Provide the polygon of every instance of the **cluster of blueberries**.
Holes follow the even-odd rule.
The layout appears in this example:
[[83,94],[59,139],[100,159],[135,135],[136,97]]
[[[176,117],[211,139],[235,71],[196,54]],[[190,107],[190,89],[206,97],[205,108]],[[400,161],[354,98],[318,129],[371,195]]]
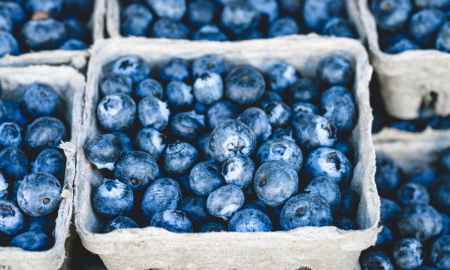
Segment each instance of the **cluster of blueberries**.
[[391,54],[395,54],[410,50],[427,49],[435,49],[446,52],[450,52],[450,23],[449,19],[450,13],[450,0],[370,0],[370,8],[376,20],[380,38],[380,45],[384,51]]
[[0,1],[0,57],[7,55],[18,55],[30,51],[55,50],[55,49],[70,50],[79,50],[86,49],[91,41],[91,37],[90,30],[86,27],[93,8],[94,0],[21,0],[9,1]]
[[56,117],[62,104],[62,100],[54,89],[49,85],[35,83],[19,87],[15,91],[24,93],[19,103],[9,99],[0,99],[0,245],[19,247],[26,250],[36,251],[49,249],[53,244],[54,221],[61,197],[62,183],[65,172],[65,156],[57,147],[67,136],[64,123]]
[[220,41],[268,38],[314,32],[324,35],[353,38],[357,37],[356,30],[347,17],[346,5],[345,0],[208,0],[123,0],[122,4],[121,19],[121,33],[125,36],[148,36],[161,38],[203,40]]
[[102,231],[109,232],[116,229],[150,226],[163,228],[173,232],[203,232],[222,231],[251,232],[293,229],[304,226],[335,226],[348,230],[356,228],[355,218],[360,196],[350,188],[353,169],[351,148],[349,138],[357,120],[358,111],[351,91],[354,77],[353,60],[344,55],[334,54],[320,59],[314,79],[305,78],[290,64],[278,60],[271,62],[264,73],[251,65],[236,65],[229,63],[219,56],[210,54],[189,61],[175,57],[153,69],[140,57],[132,55],[121,57],[104,66],[99,86],[100,97],[96,110],[97,123],[102,133],[87,140],[84,146],[85,156],[105,177],[94,188],[91,196],[93,208],[105,225]]
[[441,156],[437,163],[427,167],[419,169],[409,174],[404,174],[392,159],[381,153],[377,157],[377,163],[376,182],[378,190],[381,195],[381,224],[383,228],[377,239],[376,247],[364,252],[360,259],[363,270],[382,269],[386,270],[401,269],[421,269],[425,270],[450,269],[450,148],[442,152]]

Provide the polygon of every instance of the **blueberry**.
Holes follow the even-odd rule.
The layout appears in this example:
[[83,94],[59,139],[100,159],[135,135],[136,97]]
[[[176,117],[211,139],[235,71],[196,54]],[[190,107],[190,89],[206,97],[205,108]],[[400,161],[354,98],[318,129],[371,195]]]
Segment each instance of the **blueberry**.
[[277,101],[273,101],[267,103],[261,106],[268,116],[269,120],[269,121],[273,127],[278,127],[287,125],[288,123],[291,119],[291,108],[283,102]]
[[296,83],[299,79],[300,75],[297,72],[294,66],[282,61],[280,61],[271,65],[266,73],[272,91],[279,93],[283,93]]
[[332,224],[333,220],[332,214],[328,204],[323,197],[312,194],[299,194],[290,198],[283,206],[280,215],[280,225],[283,230],[291,230],[299,227],[312,226],[328,226]]
[[84,24],[80,21],[75,18],[71,17],[72,18],[67,18],[64,22],[67,33],[68,38],[75,39],[77,39],[81,41],[85,41],[85,42],[90,40],[90,32],[86,25]]
[[409,182],[416,183],[428,188],[432,186],[437,182],[438,178],[437,173],[434,168],[430,167],[425,167],[413,172],[410,176],[409,178]]
[[186,213],[191,220],[195,223],[197,224],[201,224],[205,222],[208,218],[208,214],[206,208],[206,198],[198,196],[191,196],[183,198],[183,199],[179,208]]
[[255,133],[256,137],[259,142],[263,142],[269,138],[272,132],[272,127],[268,117],[264,111],[256,107],[252,107],[247,109],[241,113],[238,119],[240,121],[249,127]]
[[381,198],[380,203],[381,201],[380,210],[380,220],[382,224],[388,224],[393,221],[395,221],[400,214],[401,213],[401,209],[399,205],[396,202],[386,198]]
[[210,129],[214,129],[222,123],[226,121],[226,120],[233,119],[238,116],[238,111],[239,109],[237,105],[227,100],[221,100],[210,106],[206,114],[207,118],[207,122]]
[[71,51],[84,50],[88,49],[88,45],[84,42],[80,40],[76,39],[70,39],[63,43],[63,45],[59,48],[62,50],[67,50]]
[[176,142],[168,145],[164,153],[163,158],[164,168],[168,174],[174,174],[178,175],[187,173],[190,169],[196,162],[198,157],[198,152],[195,147],[188,143],[184,142]]
[[16,55],[20,54],[20,50],[19,45],[15,37],[8,32],[4,31],[0,31],[0,57],[2,57],[8,55]]
[[442,218],[443,222],[443,228],[441,232],[440,236],[445,235],[450,235],[450,216],[445,214],[446,213],[441,213]]
[[154,37],[158,38],[175,39],[184,39],[188,38],[189,34],[189,29],[182,23],[181,22],[168,19],[164,18],[161,18],[154,23],[153,28],[153,33]]
[[13,30],[13,23],[10,17],[9,17],[4,14],[0,13],[0,30],[3,31],[11,33]]
[[447,213],[448,214],[450,214],[450,181],[446,180],[444,180],[436,187],[435,192],[433,197],[438,208]]
[[439,164],[445,171],[450,172],[450,148],[446,148],[441,154],[441,156],[439,160]]
[[28,171],[29,162],[26,155],[18,148],[13,147],[9,147],[4,149],[0,152],[0,170],[6,178],[20,179],[26,175]]
[[347,189],[342,191],[341,201],[341,205],[339,207],[339,211],[341,215],[352,218],[355,217],[357,212],[360,200],[359,194],[354,191],[350,189]]
[[133,99],[129,95],[123,94],[112,94],[102,98],[97,107],[97,119],[99,124],[103,129],[108,130],[124,130],[130,128],[133,123],[135,119],[136,113],[136,105]]
[[146,152],[152,156],[156,160],[158,160],[160,156],[163,152],[166,147],[166,139],[164,135],[159,131],[155,129],[150,127],[142,128],[138,133],[136,140],[137,145],[139,149]]
[[382,251],[369,250],[367,251],[363,251],[363,252],[360,258],[361,269],[364,270],[394,270],[394,267],[389,257],[385,255]]
[[47,148],[40,152],[36,158],[32,165],[32,172],[35,173],[40,173],[38,172],[50,174],[60,179],[64,177],[66,159],[63,153],[61,153],[58,149],[54,148]]
[[185,140],[191,141],[197,139],[199,135],[204,128],[205,121],[203,115],[199,115],[192,111],[193,112],[184,112],[176,114],[171,118],[170,125],[170,129],[172,134],[178,138]]
[[18,205],[23,212],[31,216],[35,216],[35,217],[48,215],[57,209],[61,198],[61,193],[62,189],[58,179],[52,175],[44,173],[35,173],[26,176],[21,183],[17,192],[17,197]]
[[195,1],[191,1],[188,3],[187,12],[187,16],[189,21],[194,25],[204,25],[209,24],[213,21],[217,11],[216,9],[217,9],[216,5],[214,1],[206,0],[193,0]]
[[130,77],[128,77],[121,75],[114,75],[110,74],[106,76],[105,76],[102,81],[99,88],[102,95],[106,96],[114,94],[125,94],[130,95],[132,92],[132,81]]
[[400,183],[400,171],[398,167],[392,159],[385,155],[381,153],[377,153],[376,164],[376,172],[375,179],[378,191],[383,195],[387,195],[392,194],[396,190]]
[[293,169],[289,163],[279,160],[275,160],[271,161],[268,161],[262,164],[256,171],[254,177],[254,189],[258,198],[266,204],[273,207],[281,205],[294,194],[298,192],[299,186],[299,180],[297,172]]
[[194,107],[194,97],[193,92],[191,86],[183,82],[179,81],[171,81],[167,87],[167,101],[171,109],[188,109]]
[[338,183],[338,184],[347,183],[349,182],[352,176],[352,168],[351,164],[345,155],[339,151],[335,149],[326,147],[320,147],[315,150],[308,155],[304,168],[305,174],[312,178],[320,176],[326,176],[332,179]]
[[237,155],[241,155],[248,156],[252,154],[256,146],[256,137],[254,133],[251,129],[241,122],[236,120],[226,120],[220,124],[211,132],[208,147],[210,153],[215,160],[221,162]]
[[320,106],[324,112],[323,116],[328,119],[331,124],[336,128],[339,134],[347,134],[351,132],[356,123],[357,114],[357,110],[353,95],[352,96],[351,92],[343,87],[335,86],[325,91],[322,95],[320,101]]
[[290,91],[293,102],[303,102],[316,103],[316,101],[318,101],[320,94],[318,89],[314,81],[307,79],[300,79],[296,81],[296,83],[292,85],[289,91]]
[[425,187],[419,184],[413,183],[406,183],[399,188],[397,192],[397,201],[399,202],[404,206],[411,204],[428,204],[430,201],[430,197]]
[[228,228],[229,231],[238,232],[267,232],[272,230],[272,223],[270,219],[266,214],[261,211],[257,209],[248,208],[248,209],[239,210],[233,215],[229,223]]
[[8,196],[8,189],[9,185],[8,180],[4,177],[2,173],[0,171],[0,199],[6,199]]
[[55,115],[56,111],[60,105],[61,101],[58,95],[54,89],[50,86],[45,84],[33,83],[23,87],[24,94],[22,98],[22,103],[25,110],[31,117],[35,117],[50,116]]
[[278,7],[278,2],[275,0],[249,0],[249,2],[252,6],[255,9],[270,22],[277,18],[279,14]]
[[122,35],[127,36],[141,36],[145,37],[149,34],[153,20],[153,16],[151,12],[145,5],[135,3],[126,7],[121,13],[121,28],[120,28]]
[[204,223],[201,227],[200,226],[199,232],[205,233],[212,232],[221,232],[226,231],[226,228],[224,224],[220,222],[211,221],[211,222]]
[[22,37],[24,42],[29,49],[33,51],[46,50],[53,50],[59,48],[63,43],[66,39],[67,33],[64,23],[50,18],[51,19],[39,20],[33,20],[29,21],[23,26],[22,31]]
[[21,5],[20,6],[19,0],[17,3],[13,1],[4,1],[0,3],[0,13],[3,14],[11,19],[14,25],[20,25],[25,21],[26,17],[26,15]]
[[132,219],[126,216],[118,216],[112,220],[105,226],[104,231],[105,233],[114,231],[115,230],[122,229],[137,228],[139,227],[137,223]]
[[49,249],[51,244],[51,241],[49,237],[46,233],[37,231],[28,231],[15,236],[15,237],[11,239],[11,243],[10,243],[12,247],[18,247],[24,250],[31,251],[41,251]]
[[159,176],[159,167],[151,155],[145,152],[139,151],[133,151],[123,154],[117,162],[114,169],[114,176],[125,183],[131,186],[135,190],[141,190],[145,188],[145,187]]
[[356,38],[357,36],[353,27],[350,22],[345,19],[341,18],[332,18],[325,24],[322,30],[322,34],[328,36],[332,36],[350,38]]
[[249,105],[254,103],[258,101],[263,95],[266,87],[263,75],[259,71],[252,67],[243,65],[244,66],[238,66],[232,69],[227,76],[225,80],[225,96],[238,104],[243,105]]
[[335,1],[333,0],[323,0],[319,1],[315,0],[305,0],[303,9],[304,19],[304,24],[310,29],[315,32],[320,32],[320,31],[328,20],[333,17],[341,17],[345,12],[345,5],[344,1],[340,0]]
[[392,54],[396,54],[411,50],[415,50],[419,49],[419,46],[409,39],[407,38],[402,38],[397,40],[389,46],[386,50],[386,52]]
[[179,20],[182,18],[186,11],[186,5],[185,0],[146,0],[147,4],[153,9],[158,16],[175,20]]
[[193,88],[194,95],[197,101],[204,104],[209,105],[221,99],[223,95],[223,82],[221,76],[216,73],[206,72],[201,75],[197,77],[194,83]]
[[161,85],[157,80],[151,79],[150,78],[144,80],[139,83],[135,90],[137,97],[142,98],[146,97],[147,96],[153,96],[156,98],[160,99],[163,97],[163,93],[164,91]]
[[294,35],[298,34],[301,30],[299,26],[295,20],[293,18],[289,17],[285,17],[275,20],[273,23],[272,22],[268,31],[268,37],[271,38],[285,36]]
[[436,240],[433,244],[430,257],[435,266],[440,269],[449,269],[450,267],[450,235],[446,235],[448,236],[443,236]]
[[282,139],[274,139],[266,141],[265,143],[261,145],[257,152],[257,156],[260,163],[273,160],[282,160],[288,163],[291,167],[297,171],[299,171],[302,165],[303,157],[301,150],[296,144],[293,140],[281,138]]
[[393,258],[395,263],[399,268],[404,269],[414,269],[422,265],[423,261],[422,254],[422,246],[421,242],[416,239],[410,238],[400,239],[394,246],[393,253]]
[[220,41],[226,41],[229,39],[228,38],[217,26],[213,25],[205,25],[198,29],[199,30],[194,33],[193,34],[192,39],[195,40]]
[[141,124],[145,127],[151,127],[157,130],[163,130],[167,125],[169,121],[170,112],[168,108],[166,103],[153,96],[147,96],[140,101],[138,105],[138,117]]
[[399,30],[404,27],[408,20],[412,12],[413,8],[411,0],[373,0],[370,7],[379,28],[383,30],[390,31],[394,31]]
[[213,54],[207,54],[195,59],[192,64],[192,71],[195,78],[196,78],[207,72],[215,73],[220,75],[224,74],[226,69],[224,60],[221,56]]
[[0,125],[0,148],[11,147],[19,147],[22,143],[22,130],[20,126],[15,123],[11,122],[5,122],[1,124]]
[[150,73],[150,67],[141,57],[134,55],[124,56],[120,57],[107,66],[107,70],[113,75],[119,75],[123,76],[128,77],[132,80],[134,84],[136,84],[145,79],[149,77]]
[[31,13],[35,13],[40,12],[46,13],[50,15],[55,16],[60,14],[63,8],[64,1],[62,0],[27,0],[25,5],[27,10]]
[[391,245],[395,239],[394,233],[392,231],[388,226],[384,225],[381,232],[378,235],[376,243],[376,246],[381,246],[386,245],[384,246]]
[[282,96],[278,93],[273,91],[267,91],[264,95],[260,102],[260,107],[264,107],[268,106],[272,103],[282,102],[284,101]]
[[113,134],[101,134],[97,136],[90,139],[85,143],[84,150],[87,159],[99,169],[104,169],[113,170],[115,162],[119,159],[123,151],[121,144],[117,136]]
[[134,149],[133,144],[130,138],[126,133],[118,131],[111,133],[116,136],[120,143],[120,146],[122,150],[122,152],[128,152],[133,150]]
[[339,187],[336,182],[332,179],[325,176],[320,176],[312,179],[306,187],[305,192],[315,195],[322,196],[326,201],[329,205],[332,210],[337,209],[340,203],[341,199],[341,193]]
[[164,210],[166,211],[156,213],[151,220],[150,225],[154,227],[157,227],[165,229],[171,232],[180,233],[188,233],[193,231],[192,223],[184,212],[179,210]]
[[404,237],[414,237],[420,240],[426,240],[438,235],[442,231],[443,227],[443,223],[442,216],[431,206],[424,204],[417,204],[413,205],[409,205],[403,209],[401,214],[397,222],[397,225],[400,235]]
[[179,58],[173,58],[160,67],[160,75],[161,79],[167,82],[174,81],[187,81],[190,77],[189,64],[186,60]]
[[354,69],[352,64],[352,60],[346,56],[339,54],[334,54],[336,55],[331,55],[324,58],[319,62],[316,72],[316,75],[320,82],[325,86],[341,86],[346,87],[351,85],[353,81]]
[[409,25],[409,32],[412,38],[418,43],[427,46],[428,44],[432,44],[435,39],[436,35],[440,28],[446,21],[445,15],[442,11],[435,9],[424,9],[414,14],[411,18]]
[[145,218],[150,221],[155,213],[160,212],[167,210],[172,210],[176,209],[178,205],[181,200],[181,191],[179,186],[177,182],[170,178],[161,178],[156,180],[151,184],[147,188],[142,198],[141,207]]
[[130,213],[133,209],[134,203],[134,196],[132,188],[128,185],[118,180],[114,179],[105,179],[101,185],[94,189],[92,197],[92,205],[96,213],[105,217],[112,218],[122,215],[126,215]]
[[220,20],[223,26],[229,31],[236,35],[242,34],[249,29],[259,21],[259,12],[255,9],[252,6],[247,0],[242,1],[234,1],[227,3],[224,7],[222,11]]
[[310,151],[318,147],[323,146],[333,146],[336,141],[336,134],[335,129],[328,120],[324,117],[318,115],[306,113],[297,113],[292,120],[292,125],[295,139],[298,145],[301,145],[306,151]]
[[0,232],[5,235],[9,236],[13,236],[20,232],[24,226],[24,217],[18,207],[11,202],[4,200],[0,200]]
[[206,206],[208,211],[210,215],[221,218],[227,220],[238,210],[243,206],[245,199],[244,195],[240,188],[234,185],[229,184],[221,187],[217,189],[208,195]]
[[446,22],[441,28],[438,33],[435,45],[436,49],[446,52],[450,52],[450,22]]
[[297,102],[292,105],[292,109],[294,113],[294,115],[296,115],[300,113],[304,113],[319,114],[319,108],[318,108],[312,104],[311,103],[299,101],[300,102]]
[[16,102],[11,100],[3,100],[1,101],[0,102],[0,121],[11,122],[18,124],[22,127],[23,127],[28,123],[28,119],[27,118],[22,111],[20,107],[19,103]]
[[189,182],[190,188],[192,192],[199,196],[206,196],[219,187],[223,184],[223,180],[220,174],[219,167],[215,162],[211,161],[204,161],[196,164],[192,169],[190,173]]
[[243,189],[247,188],[251,183],[253,179],[253,175],[255,170],[255,165],[252,159],[248,157],[244,156],[236,156],[226,160],[222,164],[222,168],[221,173],[223,178],[227,184],[233,184]]
[[65,137],[66,133],[65,127],[63,123],[59,119],[51,117],[42,117],[38,118],[29,125],[26,131],[25,140],[26,143],[30,148],[35,149],[45,147],[55,147],[59,145]]

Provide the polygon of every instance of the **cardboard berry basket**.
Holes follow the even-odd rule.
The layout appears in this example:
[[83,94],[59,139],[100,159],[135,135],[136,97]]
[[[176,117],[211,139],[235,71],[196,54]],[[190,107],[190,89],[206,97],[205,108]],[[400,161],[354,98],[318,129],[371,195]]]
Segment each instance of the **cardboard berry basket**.
[[[89,55],[88,50],[73,51],[61,50],[48,50],[50,51],[28,52],[15,56],[9,55],[0,58],[0,66],[16,66],[39,65],[43,64],[54,65],[69,65],[79,69],[84,68],[87,64],[87,59]],[[94,0],[94,7],[89,24],[90,29],[93,42],[100,39],[104,38],[104,30],[106,7],[106,2],[109,0]]]
[[66,164],[64,182],[61,195],[62,199],[59,206],[55,223],[54,235],[54,244],[49,250],[36,252],[26,251],[18,248],[8,247],[0,247],[0,269],[17,270],[42,269],[59,269],[64,262],[69,251],[67,249],[69,233],[69,229],[71,222],[73,199],[73,185],[75,177],[76,168],[76,145],[81,118],[82,100],[85,84],[84,76],[71,67],[32,66],[28,67],[0,67],[0,83],[3,90],[3,97],[14,100],[19,100],[22,96],[24,92],[20,90],[20,86],[32,83],[43,83],[52,86],[64,102],[64,114],[67,132],[70,133],[70,141],[65,142],[61,142],[60,147],[63,151],[66,157]]
[[413,119],[418,117],[420,108],[424,105],[431,109],[437,114],[442,116],[446,116],[450,114],[450,76],[448,76],[450,68],[450,54],[434,50],[418,50],[408,51],[398,54],[388,54],[382,51],[379,44],[379,36],[377,30],[376,22],[374,17],[369,9],[369,0],[357,0],[360,14],[360,19],[365,32],[372,61],[375,71],[380,83],[380,88],[388,113],[393,116],[400,119]]
[[[368,86],[372,71],[365,51],[359,42],[347,39],[336,39],[313,37],[296,37],[294,38],[280,38],[263,41],[230,42],[224,43],[156,40],[150,41],[142,38],[112,39],[98,42],[93,48],[88,70],[88,79],[81,133],[77,155],[77,173],[75,203],[75,223],[83,245],[92,252],[98,254],[109,269],[262,269],[352,269],[358,265],[358,258],[361,251],[374,244],[378,230],[379,214],[379,201],[374,180],[375,166],[375,155],[371,135],[371,125],[372,119],[369,97]],[[274,60],[283,60],[295,66],[306,77],[313,75],[316,65],[321,58],[336,52],[343,53],[353,58],[356,72],[356,79],[353,90],[359,111],[359,118],[351,137],[356,162],[351,187],[361,195],[357,220],[360,230],[344,231],[332,226],[326,227],[305,227],[287,232],[283,231],[260,233],[232,233],[228,232],[176,234],[162,229],[151,227],[114,231],[110,233],[99,233],[102,225],[94,213],[91,204],[91,191],[102,179],[100,173],[93,168],[85,157],[82,147],[87,140],[100,132],[96,122],[95,110],[99,99],[98,87],[102,73],[103,66],[121,56],[133,54],[141,56],[152,65],[158,65],[174,57],[191,59],[207,54],[217,54],[223,56],[230,63],[253,65],[263,70]]]
[[392,128],[384,128],[378,133],[373,135],[373,139],[375,144],[387,143],[389,142],[404,141],[404,142],[409,141],[422,140],[437,141],[450,140],[450,130],[437,130],[429,128],[420,133],[409,132],[396,129]]
[[[118,37],[123,37],[120,30],[121,20],[121,14],[122,6],[121,4],[122,0],[107,0],[106,9],[107,7],[106,16],[106,31],[109,37],[115,38]],[[349,21],[352,22],[359,36],[359,40],[364,40],[364,31],[361,25],[360,18],[358,13],[357,4],[354,0],[345,0],[346,8]]]

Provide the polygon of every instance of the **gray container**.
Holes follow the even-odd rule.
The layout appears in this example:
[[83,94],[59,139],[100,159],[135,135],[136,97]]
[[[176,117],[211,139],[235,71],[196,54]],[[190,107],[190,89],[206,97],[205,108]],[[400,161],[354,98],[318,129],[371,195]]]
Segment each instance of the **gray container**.
[[[92,50],[92,56],[88,70],[88,80],[85,99],[85,108],[77,158],[77,172],[75,204],[75,223],[83,245],[92,252],[99,255],[108,268],[116,270],[133,269],[295,269],[352,269],[358,266],[358,259],[361,251],[374,244],[378,230],[379,214],[379,201],[374,180],[375,166],[375,155],[372,143],[371,130],[372,117],[370,108],[368,86],[372,70],[368,62],[367,54],[359,42],[347,39],[337,39],[310,37],[225,43],[152,40],[135,38],[110,40],[97,43]],[[135,54],[141,56],[152,65],[159,64],[173,57],[191,59],[206,54],[221,54],[227,61],[240,64],[247,63],[256,66],[263,70],[275,59],[285,60],[296,67],[305,76],[312,76],[319,59],[331,53],[340,52],[351,56],[355,61],[356,77],[353,90],[358,104],[359,116],[357,125],[353,131],[351,141],[355,150],[354,155],[357,161],[352,182],[352,188],[361,194],[357,221],[361,230],[344,231],[332,226],[328,227],[307,227],[285,232],[251,233],[234,233],[228,232],[200,234],[175,234],[162,229],[149,227],[137,229],[120,230],[105,234],[97,233],[102,226],[93,211],[90,198],[92,187],[98,185],[103,177],[86,160],[82,147],[87,140],[100,132],[96,123],[95,110],[99,98],[98,87],[104,65],[123,55]]]
[[400,119],[411,119],[418,118],[419,114],[419,110],[423,104],[429,106],[437,115],[446,116],[450,114],[450,54],[434,50],[420,50],[408,51],[398,54],[388,54],[383,52],[379,45],[379,36],[377,30],[375,18],[370,11],[368,5],[368,0],[357,0],[360,14],[360,18],[367,40],[370,53],[376,74],[379,80],[380,90],[389,114]]
[[66,168],[61,202],[58,211],[54,233],[55,243],[53,247],[47,251],[37,252],[25,251],[21,249],[12,247],[0,247],[0,269],[23,270],[44,270],[59,269],[65,261],[68,252],[67,247],[72,214],[73,200],[73,186],[76,170],[76,143],[78,140],[78,133],[81,120],[82,101],[85,85],[85,81],[84,77],[74,69],[69,67],[32,66],[30,67],[0,67],[0,83],[3,90],[3,97],[15,100],[19,100],[24,93],[20,90],[19,86],[26,85],[32,83],[44,83],[52,86],[64,101],[65,107],[65,121],[69,124],[67,128],[71,133],[71,139],[67,142],[61,142],[59,147],[63,150],[66,157]]

